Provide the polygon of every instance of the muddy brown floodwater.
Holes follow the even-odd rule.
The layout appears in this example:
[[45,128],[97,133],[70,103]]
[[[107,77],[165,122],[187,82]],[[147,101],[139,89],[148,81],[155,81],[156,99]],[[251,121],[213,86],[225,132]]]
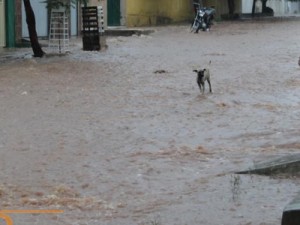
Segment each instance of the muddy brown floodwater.
[[[252,166],[254,162],[273,157],[298,152],[300,148],[300,70],[298,63],[300,44],[300,21],[264,22],[227,22],[215,24],[210,32],[190,33],[188,25],[157,27],[150,36],[108,37],[108,50],[100,52],[82,52],[80,40],[72,40],[71,55],[30,59],[31,49],[8,50],[0,52],[0,209],[62,209],[65,213],[57,215],[11,215],[15,224],[110,225],[271,225],[280,224],[283,207],[300,191],[300,180],[292,177],[281,179],[272,177],[243,175],[233,175],[234,171],[244,170]],[[213,93],[200,94],[193,69],[207,67],[210,60],[211,78]]]

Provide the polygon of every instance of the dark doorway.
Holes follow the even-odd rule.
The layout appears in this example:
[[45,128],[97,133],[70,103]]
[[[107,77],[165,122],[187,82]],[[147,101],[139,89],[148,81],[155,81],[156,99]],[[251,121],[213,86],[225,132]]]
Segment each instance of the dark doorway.
[[120,0],[108,0],[107,4],[108,12],[108,26],[120,26],[120,20],[121,16],[120,7]]

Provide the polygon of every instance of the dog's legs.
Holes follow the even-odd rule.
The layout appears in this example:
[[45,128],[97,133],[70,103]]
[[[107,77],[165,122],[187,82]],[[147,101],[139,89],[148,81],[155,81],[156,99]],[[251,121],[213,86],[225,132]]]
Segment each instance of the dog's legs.
[[205,82],[202,83],[203,88],[202,93],[203,95],[205,92]]
[[210,79],[207,79],[209,85],[210,93],[212,93],[211,82],[210,84]]
[[197,82],[200,90],[201,93],[202,91],[201,84],[198,80]]

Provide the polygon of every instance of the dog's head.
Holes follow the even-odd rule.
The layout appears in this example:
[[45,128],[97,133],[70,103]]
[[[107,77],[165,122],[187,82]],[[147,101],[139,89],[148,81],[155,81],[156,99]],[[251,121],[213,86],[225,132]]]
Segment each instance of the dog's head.
[[199,77],[203,77],[206,70],[207,69],[202,69],[204,70],[194,70],[192,71],[197,73]]

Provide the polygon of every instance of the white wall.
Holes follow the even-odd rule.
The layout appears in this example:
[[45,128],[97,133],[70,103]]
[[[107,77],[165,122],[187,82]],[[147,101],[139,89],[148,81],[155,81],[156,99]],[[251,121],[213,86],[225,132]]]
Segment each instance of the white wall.
[[[38,36],[44,36],[44,37],[48,36],[48,15],[47,11],[46,4],[36,0],[35,1],[31,1],[31,5],[35,14],[36,24],[36,28]],[[26,20],[26,16],[24,6],[24,4],[22,4],[22,37],[29,37],[29,35]]]
[[299,12],[300,3],[298,2],[293,2],[281,0],[269,0],[267,3],[268,6],[272,8],[273,8],[274,12],[275,12],[275,16],[291,15],[298,14]]
[[[32,0],[31,3],[33,10],[35,14],[36,23],[36,27],[37,33],[39,37],[48,37],[48,11],[46,7],[46,3],[42,3],[41,0]],[[71,27],[70,25],[71,31],[71,35],[77,35],[77,17],[78,13],[77,12],[78,9],[71,6],[71,14],[70,19]],[[29,35],[26,20],[26,16],[24,6],[24,4],[22,4],[22,37],[29,37]]]
[[285,5],[287,2],[284,0],[270,0],[267,2],[267,6],[273,9],[274,11],[274,16],[283,16],[285,13],[285,9],[284,11]]
[[[292,2],[285,0],[271,0],[267,1],[267,6],[272,8],[274,11],[274,15],[277,16],[290,15],[294,14],[295,10],[298,13],[300,13],[300,3],[298,2]],[[251,0],[242,0],[242,13],[251,13],[252,9],[252,5],[253,1]]]
[[251,13],[252,11],[252,1],[248,0],[242,0],[242,13]]
[[77,34],[77,11],[78,9],[76,4],[76,7],[71,6],[71,11],[70,9],[71,16],[70,14],[71,26],[71,34],[72,36],[76,36]]
[[299,12],[299,6],[300,6],[299,2],[288,2],[286,5],[286,13],[291,15],[296,14],[300,13]]

